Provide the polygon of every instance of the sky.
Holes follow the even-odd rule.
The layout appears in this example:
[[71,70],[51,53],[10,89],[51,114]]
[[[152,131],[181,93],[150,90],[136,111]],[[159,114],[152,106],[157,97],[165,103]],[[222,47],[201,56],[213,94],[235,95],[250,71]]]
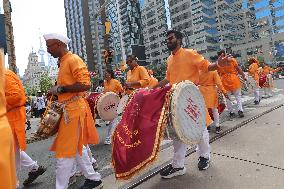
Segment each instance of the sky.
[[[16,57],[16,63],[19,70],[20,75],[23,76],[23,75],[28,63],[28,56],[32,49],[37,52],[40,46],[39,37],[47,33],[58,33],[66,35],[67,33],[65,18],[64,5],[64,0],[10,0],[12,7],[12,21],[14,32],[15,47]],[[43,45],[45,49],[45,42],[42,37]],[[47,55],[45,63],[47,64]]]

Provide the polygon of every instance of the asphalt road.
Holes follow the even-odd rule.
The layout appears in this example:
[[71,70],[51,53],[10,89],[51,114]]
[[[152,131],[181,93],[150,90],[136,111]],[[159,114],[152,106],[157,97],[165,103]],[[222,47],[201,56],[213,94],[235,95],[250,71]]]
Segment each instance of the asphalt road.
[[[47,167],[47,171],[34,182],[29,188],[36,189],[51,189],[55,188],[55,160],[53,154],[50,152],[48,150],[51,145],[53,138],[51,138],[46,140],[33,143],[27,146],[27,154],[33,159],[38,162],[39,165],[43,165]],[[100,172],[102,172],[104,177],[109,174],[110,168],[109,170],[111,158],[111,145],[105,145],[103,144],[106,133],[106,127],[99,127],[98,130],[100,134],[100,144],[91,147],[93,154],[99,165]],[[284,94],[284,87],[284,79],[280,80],[275,80],[275,87],[277,88],[276,93],[280,93]],[[23,180],[27,177],[28,173],[26,170],[21,170],[19,174],[20,183],[20,188],[25,188],[22,185]],[[35,131],[38,125],[39,119],[32,119],[32,129],[26,133],[28,137],[31,132]],[[245,103],[254,101],[252,96],[244,96]],[[221,117],[221,122],[227,120],[228,118],[225,113]],[[80,182],[82,184],[82,178]],[[73,186],[72,188],[77,188]]]

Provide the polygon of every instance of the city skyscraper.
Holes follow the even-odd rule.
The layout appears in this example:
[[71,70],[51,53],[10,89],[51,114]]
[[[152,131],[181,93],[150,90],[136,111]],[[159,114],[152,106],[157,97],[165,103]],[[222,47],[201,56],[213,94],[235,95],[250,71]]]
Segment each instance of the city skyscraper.
[[145,0],[143,9],[142,10],[142,21],[145,49],[146,55],[146,59],[148,63],[155,65],[159,64],[164,63],[169,55],[169,52],[166,43],[166,33],[168,29],[165,3],[164,1],[156,0]]

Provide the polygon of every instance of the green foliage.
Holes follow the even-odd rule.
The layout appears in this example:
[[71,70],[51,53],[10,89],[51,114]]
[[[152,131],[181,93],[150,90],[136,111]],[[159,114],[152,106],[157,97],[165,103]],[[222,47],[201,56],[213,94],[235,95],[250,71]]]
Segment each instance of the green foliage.
[[33,94],[37,94],[38,88],[35,86],[24,86],[25,91],[26,95],[31,96]]
[[47,74],[43,74],[40,79],[40,90],[44,93],[46,93],[53,85],[51,78],[49,78]]

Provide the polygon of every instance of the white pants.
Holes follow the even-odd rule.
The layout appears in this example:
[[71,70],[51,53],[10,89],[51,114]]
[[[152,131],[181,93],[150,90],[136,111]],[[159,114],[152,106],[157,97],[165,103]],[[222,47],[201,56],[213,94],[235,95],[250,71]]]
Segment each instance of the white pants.
[[[187,145],[182,142],[178,139],[174,139],[176,140],[173,140],[174,153],[172,165],[175,168],[180,168],[184,167],[185,162],[185,158],[187,147]],[[203,137],[201,141],[197,144],[197,148],[196,151],[199,157],[202,157],[210,159],[210,154],[211,150],[209,142],[209,134],[207,129],[205,129],[203,133]]]
[[67,189],[69,180],[71,173],[74,168],[74,164],[77,163],[84,176],[88,179],[97,181],[101,180],[101,176],[100,173],[94,171],[92,164],[88,155],[87,147],[83,146],[82,155],[81,157],[78,152],[75,158],[59,158],[57,159],[56,172],[56,189]]
[[254,92],[254,95],[255,99],[253,100],[258,101],[260,100],[260,95],[259,88],[256,88]]
[[[239,90],[235,90],[237,91],[232,91],[228,92],[228,95],[230,99],[231,99],[231,95],[234,95],[236,99],[237,103],[238,110],[243,112],[243,110],[241,98],[241,91]],[[229,111],[229,112],[233,112],[233,109],[231,100],[227,99],[226,97],[227,107]]]
[[121,116],[118,116],[112,120],[108,126],[107,131],[106,139],[110,139],[111,138],[114,131],[116,127],[121,119]]
[[[89,159],[91,163],[91,164],[96,163],[96,161],[93,157],[92,153],[89,147],[89,145],[86,146],[86,147]],[[79,165],[78,167],[76,162],[75,162],[72,169],[70,177],[74,175],[77,171],[81,172],[80,167],[79,169]]]
[[27,169],[29,172],[33,170],[37,170],[39,166],[38,166],[37,162],[31,159],[25,152],[20,150],[17,144],[15,148],[16,156],[16,167],[17,173],[23,168]]
[[217,127],[221,126],[219,124],[220,121],[219,120],[219,113],[217,108],[212,108],[212,110],[214,121],[216,127]]

